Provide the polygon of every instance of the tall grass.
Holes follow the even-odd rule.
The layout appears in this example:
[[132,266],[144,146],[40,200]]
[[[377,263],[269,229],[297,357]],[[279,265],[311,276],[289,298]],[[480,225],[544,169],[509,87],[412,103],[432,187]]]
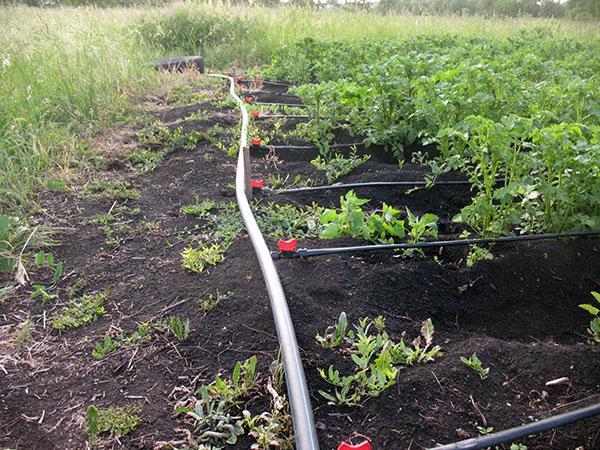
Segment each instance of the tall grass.
[[223,67],[235,64],[242,66],[258,65],[268,61],[273,49],[306,37],[346,39],[350,40],[368,37],[401,38],[417,34],[455,34],[467,36],[478,36],[485,35],[500,38],[511,36],[520,30],[541,27],[550,28],[558,34],[578,39],[600,38],[600,25],[596,23],[552,19],[522,18],[447,17],[431,16],[387,15],[363,12],[350,12],[338,10],[317,11],[310,9],[289,7],[271,8],[240,6],[232,6],[219,2],[209,2],[204,4],[187,3],[151,11],[136,28],[143,42],[166,51],[184,54],[201,51],[212,67]]
[[22,208],[34,189],[44,184],[45,170],[57,164],[66,166],[85,144],[84,138],[90,128],[99,125],[109,119],[108,112],[114,114],[124,110],[131,94],[139,92],[153,80],[153,73],[141,65],[157,52],[135,44],[134,40],[122,30],[143,13],[139,10],[61,9],[8,8],[0,8],[0,210]]
[[454,33],[464,35],[508,36],[520,29],[541,25],[555,29],[558,33],[580,39],[597,39],[600,35],[600,26],[594,22],[583,23],[545,19],[488,19],[477,17],[425,17],[369,14],[364,12],[318,11],[288,7],[272,9],[258,7],[232,6],[217,2],[203,3],[183,3],[162,7],[97,9],[92,7],[43,9],[22,7],[0,7],[0,211],[23,211],[33,191],[45,185],[47,169],[68,166],[87,146],[86,136],[126,110],[132,96],[154,87],[161,81],[144,63],[160,55],[203,54],[209,67],[220,68],[236,65],[247,67],[268,62],[273,49],[305,37],[352,39],[367,37],[398,38],[415,34]]

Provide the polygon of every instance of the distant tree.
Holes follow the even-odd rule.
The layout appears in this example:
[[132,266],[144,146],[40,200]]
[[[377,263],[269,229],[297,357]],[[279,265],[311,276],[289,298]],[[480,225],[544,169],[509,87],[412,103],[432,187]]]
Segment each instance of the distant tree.
[[600,0],[570,0],[567,4],[567,14],[570,18],[579,19],[600,19]]

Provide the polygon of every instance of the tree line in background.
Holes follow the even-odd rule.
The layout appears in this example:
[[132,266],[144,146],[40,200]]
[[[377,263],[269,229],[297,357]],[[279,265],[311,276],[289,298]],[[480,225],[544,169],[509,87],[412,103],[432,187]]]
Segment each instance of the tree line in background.
[[[457,0],[230,0],[225,3],[267,6],[277,6],[281,4],[289,4],[299,6],[320,8],[333,6],[346,9],[366,9],[380,11],[386,13],[408,13],[418,15],[477,15],[489,17],[497,16],[514,17],[526,16],[533,17],[565,17],[573,19],[600,19],[600,0]],[[24,4],[32,6],[74,6],[93,5],[102,7],[119,6],[150,5],[157,6],[167,4],[170,0],[0,0],[0,4]]]

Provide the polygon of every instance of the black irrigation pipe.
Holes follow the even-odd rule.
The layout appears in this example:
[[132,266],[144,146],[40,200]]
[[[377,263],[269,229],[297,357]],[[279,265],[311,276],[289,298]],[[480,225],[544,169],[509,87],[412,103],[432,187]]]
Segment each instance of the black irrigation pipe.
[[[315,145],[265,145],[262,144],[256,147],[263,147],[268,149],[279,150],[314,150],[320,148]],[[358,143],[338,144],[333,144],[328,146],[328,148],[333,149],[344,148],[364,145],[363,141]]]
[[346,189],[366,187],[385,187],[404,186],[408,187],[419,186],[428,186],[430,183],[432,186],[445,185],[471,185],[472,183],[467,180],[441,180],[431,183],[421,180],[419,181],[389,181],[367,182],[345,183],[336,183],[329,185],[311,186],[277,190],[264,190],[267,192],[273,194],[278,194],[297,193],[326,190],[339,189]]
[[318,450],[319,446],[309,393],[294,329],[285,295],[278,274],[263,236],[253,214],[247,197],[248,172],[246,162],[249,157],[247,143],[248,114],[243,101],[235,94],[235,81],[233,77],[221,75],[212,76],[228,79],[230,83],[229,92],[238,104],[242,115],[242,126],[238,159],[236,170],[236,197],[241,216],[244,222],[262,272],[269,297],[279,343],[283,364],[295,438],[295,448],[301,450]]
[[554,239],[595,236],[600,235],[600,230],[595,230],[591,231],[577,232],[554,233],[514,236],[509,236],[493,238],[457,239],[450,240],[407,243],[355,246],[309,249],[303,248],[295,251],[285,252],[271,252],[273,259],[288,258],[297,258],[337,254],[363,252],[404,249],[413,249],[476,245],[490,244],[508,242],[548,240]]
[[297,87],[296,86],[289,84],[264,80],[261,81],[249,79],[238,79],[237,81],[238,83],[249,84],[259,84],[284,87],[291,88]]
[[592,417],[600,414],[600,402],[593,405],[565,413],[553,416],[531,423],[490,434],[432,448],[431,450],[472,450],[483,449],[503,443],[514,441],[522,437],[565,426],[576,421]]
[[306,105],[302,104],[292,104],[273,102],[261,102],[251,101],[253,102],[248,102],[249,105],[266,106],[274,106],[287,107],[306,108]]
[[273,96],[292,97],[296,99],[300,99],[297,95],[288,93],[286,92],[276,92],[260,90],[256,90],[258,91],[249,91],[243,92],[244,97],[245,96],[260,96],[262,95]]
[[269,119],[277,119],[281,118],[288,119],[309,119],[312,117],[308,115],[293,115],[277,114],[273,114],[271,115],[259,115],[258,117],[254,117],[253,116],[254,120]]

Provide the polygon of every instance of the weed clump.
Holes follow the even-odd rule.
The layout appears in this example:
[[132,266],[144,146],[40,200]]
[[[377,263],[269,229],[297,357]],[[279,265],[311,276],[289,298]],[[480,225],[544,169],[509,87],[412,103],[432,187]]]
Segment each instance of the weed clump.
[[93,295],[87,294],[83,296],[79,302],[73,300],[58,313],[53,316],[52,321],[52,327],[60,331],[65,331],[72,328],[76,328],[95,321],[99,317],[105,313],[103,304],[106,299],[108,294],[108,290]]
[[130,183],[119,181],[97,180],[91,180],[84,188],[83,193],[99,199],[110,200],[139,200],[141,197],[139,192],[133,188],[132,184]]

